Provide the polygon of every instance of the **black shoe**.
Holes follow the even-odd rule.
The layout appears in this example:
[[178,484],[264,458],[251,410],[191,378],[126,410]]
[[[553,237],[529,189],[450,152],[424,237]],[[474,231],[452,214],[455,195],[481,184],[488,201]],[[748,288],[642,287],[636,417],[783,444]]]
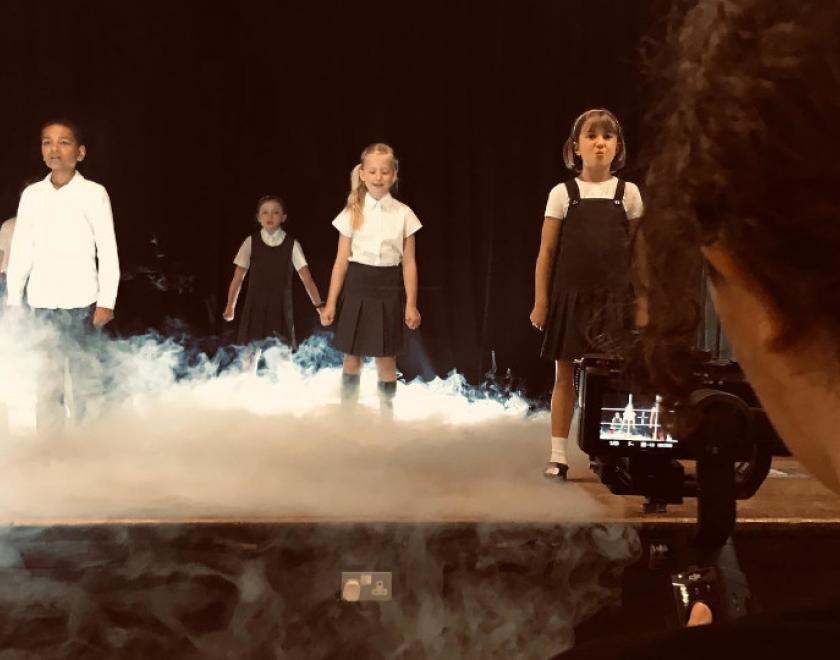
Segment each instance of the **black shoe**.
[[567,480],[568,465],[563,463],[553,462],[549,462],[546,467],[543,473],[543,476],[548,479],[555,479],[563,481]]
[[389,419],[393,419],[393,400],[396,394],[397,382],[390,382],[378,381],[378,390],[380,409],[383,417]]
[[360,378],[360,374],[352,374],[342,373],[341,394],[341,402],[346,405],[351,405],[356,403],[359,394]]

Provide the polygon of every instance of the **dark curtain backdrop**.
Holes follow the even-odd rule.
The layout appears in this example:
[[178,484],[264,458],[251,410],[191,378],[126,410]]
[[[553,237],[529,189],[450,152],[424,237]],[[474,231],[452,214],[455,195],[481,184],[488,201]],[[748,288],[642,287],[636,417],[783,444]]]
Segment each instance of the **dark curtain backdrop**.
[[[533,274],[545,201],[550,188],[567,176],[560,152],[572,119],[586,107],[606,105],[623,119],[630,155],[626,177],[640,179],[639,132],[647,101],[641,83],[639,55],[641,38],[661,29],[665,0],[446,1],[229,3],[223,8],[200,2],[39,2],[3,1],[0,34],[3,100],[2,214],[13,215],[20,186],[26,179],[46,176],[38,148],[38,128],[47,117],[69,116],[84,126],[89,153],[82,173],[106,186],[111,195],[124,274],[114,330],[123,334],[152,329],[226,339],[231,331],[220,319],[236,249],[254,225],[255,201],[266,192],[278,192],[288,200],[288,231],[300,240],[322,294],[326,294],[337,234],[329,224],[344,204],[350,171],[364,145],[381,139],[393,144],[401,160],[399,197],[415,210],[425,227],[417,237],[422,327],[400,364],[407,375],[458,372],[479,383],[495,358],[500,375],[509,369],[536,395],[551,384],[552,366],[537,359],[539,337],[527,320],[533,300]],[[319,329],[302,287],[295,286],[296,320],[304,336]]]

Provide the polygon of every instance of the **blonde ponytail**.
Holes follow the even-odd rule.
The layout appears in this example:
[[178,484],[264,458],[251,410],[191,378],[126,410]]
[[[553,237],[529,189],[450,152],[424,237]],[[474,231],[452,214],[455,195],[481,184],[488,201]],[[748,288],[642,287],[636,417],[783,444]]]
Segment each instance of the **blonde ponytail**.
[[364,201],[366,190],[360,175],[362,164],[358,163],[351,171],[350,179],[351,185],[351,189],[347,198],[346,209],[351,213],[351,226],[354,231],[360,229],[363,223],[363,213]]
[[375,143],[366,147],[361,154],[360,161],[351,171],[350,178],[351,188],[346,203],[345,210],[351,214],[351,226],[354,231],[358,230],[362,227],[364,220],[364,199],[367,191],[360,174],[365,158],[371,154],[385,154],[391,157],[395,173],[398,173],[399,163],[392,148],[384,143]]

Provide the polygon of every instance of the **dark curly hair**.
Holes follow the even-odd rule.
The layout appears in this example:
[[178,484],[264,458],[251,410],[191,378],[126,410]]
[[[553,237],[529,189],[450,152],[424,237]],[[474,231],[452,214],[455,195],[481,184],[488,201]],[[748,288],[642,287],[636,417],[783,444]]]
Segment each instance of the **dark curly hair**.
[[678,388],[699,317],[702,259],[699,247],[717,242],[741,262],[762,286],[786,319],[780,344],[787,345],[807,338],[816,328],[836,339],[837,353],[830,358],[835,365],[840,359],[840,42],[840,3],[817,0],[772,3],[765,0],[698,0],[670,32],[664,49],[649,64],[649,74],[660,89],[659,101],[646,120],[655,147],[650,150],[646,182],[647,208],[643,226],[645,256],[635,264],[644,274],[649,307],[649,322],[638,345],[651,375],[662,388]]

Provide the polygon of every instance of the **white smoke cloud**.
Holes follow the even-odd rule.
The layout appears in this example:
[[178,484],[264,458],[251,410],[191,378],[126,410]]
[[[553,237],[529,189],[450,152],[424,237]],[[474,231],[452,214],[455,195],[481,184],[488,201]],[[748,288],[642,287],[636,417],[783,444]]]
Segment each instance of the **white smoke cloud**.
[[[260,374],[242,371],[249,355],[220,352],[212,359],[154,334],[99,344],[107,391],[103,407],[95,414],[55,435],[32,430],[37,371],[57,355],[43,351],[54,335],[25,321],[0,325],[0,391],[7,424],[0,418],[0,520],[7,522],[0,535],[0,566],[9,570],[0,600],[11,630],[28,630],[26,621],[44,605],[100,632],[112,658],[145,639],[145,621],[168,633],[155,641],[165,647],[187,638],[202,657],[258,657],[268,648],[288,649],[291,657],[327,657],[345,642],[352,648],[417,657],[487,658],[496,657],[545,658],[573,644],[573,626],[616,598],[621,570],[639,556],[639,540],[632,528],[589,524],[605,512],[579,485],[548,483],[540,475],[547,454],[548,415],[530,412],[524,399],[489,388],[473,390],[459,376],[399,386],[393,420],[380,415],[374,368],[363,371],[359,404],[349,408],[339,404],[340,358],[319,339],[307,341],[294,355],[281,345],[268,347]],[[361,620],[336,599],[340,571],[370,567],[396,571],[395,599]],[[203,602],[232,613],[212,634],[198,635],[188,627]],[[308,616],[314,632],[326,611],[330,632],[307,637],[305,652],[289,635],[288,618]],[[167,544],[212,533],[213,549],[184,563]],[[192,522],[209,520],[343,523],[338,525],[213,525],[210,533]],[[105,612],[120,611],[125,600],[144,615],[137,623],[113,624]],[[306,561],[286,569],[275,553],[299,543]],[[35,547],[50,567],[30,573],[22,557]],[[64,636],[38,647],[43,657],[65,657]],[[61,568],[70,562],[87,579],[66,581]],[[119,521],[186,522],[141,529]],[[239,534],[247,526],[246,540],[262,539],[243,556]],[[87,582],[117,585],[88,594],[82,585]],[[169,576],[135,587],[133,579],[146,575]],[[572,469],[585,470],[586,458],[575,451]],[[77,523],[99,523],[94,533]],[[207,590],[208,579],[225,589]],[[126,562],[111,557],[125,552]]]
[[399,384],[393,421],[379,414],[375,369],[364,370],[359,403],[350,409],[339,404],[340,368],[320,366],[336,362],[322,338],[310,340],[294,356],[282,345],[273,345],[263,354],[265,366],[258,375],[241,371],[242,356],[226,369],[209,357],[191,355],[177,342],[150,335],[106,343],[102,356],[109,385],[106,405],[98,416],[67,428],[59,437],[29,432],[21,418],[32,426],[36,365],[44,330],[4,324],[1,334],[0,396],[5,400],[7,424],[0,431],[0,466],[6,483],[0,494],[0,517],[10,521],[66,519],[171,518],[248,516],[375,519],[382,520],[584,520],[599,516],[600,506],[578,486],[547,483],[540,476],[547,448],[547,413],[530,414],[527,402],[514,394],[505,398],[475,397],[458,374],[428,383]]

